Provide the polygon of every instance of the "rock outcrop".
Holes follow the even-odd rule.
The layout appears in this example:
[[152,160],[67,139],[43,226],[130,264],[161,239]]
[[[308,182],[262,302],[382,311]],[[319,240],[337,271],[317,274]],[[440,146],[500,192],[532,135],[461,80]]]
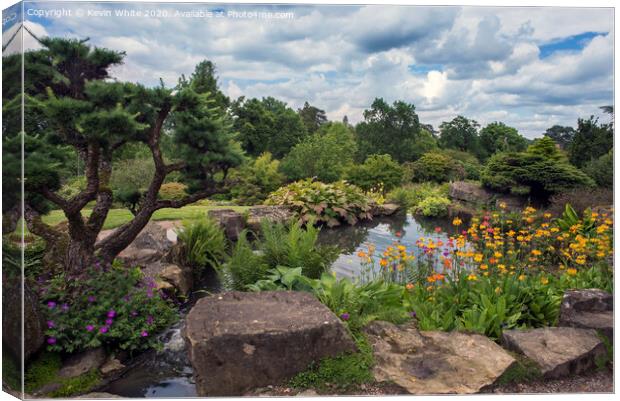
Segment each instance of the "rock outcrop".
[[569,327],[548,327],[526,330],[514,330],[504,331],[501,339],[502,343],[506,348],[525,355],[539,366],[545,378],[557,378],[573,374],[583,373],[595,367],[595,359],[605,356],[606,352],[605,346],[594,330]]
[[605,335],[613,345],[613,295],[607,292],[599,289],[582,289],[580,290],[569,290],[565,292],[562,300],[560,312],[559,326],[575,327],[579,328],[594,329]]
[[464,181],[458,181],[450,184],[449,196],[452,200],[460,203],[466,208],[473,208],[484,205],[493,206],[497,206],[501,203],[505,203],[507,208],[511,210],[517,210],[522,209],[526,202],[524,198],[518,196],[494,192],[485,188],[478,184]]
[[399,326],[386,322],[376,321],[368,325],[365,330],[372,348],[375,360],[374,375],[377,382],[390,381],[412,394],[468,394],[478,392],[485,387],[491,385],[510,367],[515,363],[515,359],[499,346],[485,336],[458,332],[420,331],[412,324]]
[[80,353],[72,355],[66,360],[58,375],[65,378],[76,377],[88,372],[93,369],[99,369],[106,361],[106,355],[103,348],[97,348],[89,349]]
[[199,396],[224,396],[241,395],[254,388],[278,383],[307,368],[310,363],[324,358],[355,350],[355,345],[340,320],[311,294],[304,292],[281,292],[252,293],[230,292],[211,296],[200,299],[187,315],[184,334]]
[[[24,285],[24,291],[21,290],[21,280],[20,276],[10,277],[3,273],[2,314],[2,327],[3,343],[11,352],[13,358],[18,361],[23,359],[27,360],[39,350],[43,346],[44,342],[45,320],[39,308],[39,301],[35,292],[31,290],[28,284]],[[23,295],[23,316],[22,313],[22,293]],[[24,344],[22,356],[22,339]],[[23,338],[22,335],[22,321],[23,323]]]

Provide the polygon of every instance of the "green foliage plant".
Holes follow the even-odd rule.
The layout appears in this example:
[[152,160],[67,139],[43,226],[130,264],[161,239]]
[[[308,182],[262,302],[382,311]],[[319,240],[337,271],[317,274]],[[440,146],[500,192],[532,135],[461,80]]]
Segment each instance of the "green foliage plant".
[[339,225],[342,220],[353,225],[359,220],[371,218],[369,202],[364,193],[356,186],[340,181],[329,184],[307,179],[292,183],[273,192],[265,203],[269,205],[281,205],[290,206],[297,214],[303,223],[325,224],[330,227]]
[[400,185],[402,181],[404,172],[403,168],[387,154],[381,155],[373,155],[368,157],[362,165],[352,165],[347,172],[347,180],[358,187],[367,192],[380,190],[384,193]]
[[227,256],[227,249],[228,245],[223,230],[215,220],[205,216],[204,218],[184,222],[182,227],[178,232],[178,238],[181,245],[181,253],[184,263],[192,268],[201,270],[209,268],[215,269],[224,261]]
[[281,186],[284,182],[285,177],[279,170],[280,162],[272,158],[271,153],[267,152],[260,155],[255,159],[248,161],[243,165],[229,172],[229,178],[230,194],[236,203],[242,205],[250,205],[261,204],[267,197],[272,192]]

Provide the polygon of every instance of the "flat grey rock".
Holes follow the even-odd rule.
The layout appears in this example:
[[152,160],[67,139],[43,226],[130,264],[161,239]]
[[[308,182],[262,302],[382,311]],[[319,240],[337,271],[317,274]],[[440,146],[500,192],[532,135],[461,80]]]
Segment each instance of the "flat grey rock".
[[526,330],[516,330],[504,331],[502,338],[502,343],[506,348],[523,354],[537,364],[546,378],[557,378],[588,371],[596,366],[595,360],[605,355],[607,350],[595,330],[569,327],[549,327]]
[[376,380],[392,382],[412,394],[467,394],[476,393],[485,387],[491,385],[510,367],[515,363],[515,359],[498,345],[483,335],[458,332],[420,331],[412,324],[399,326],[386,322],[376,321],[364,328],[372,347],[375,360],[374,375]]

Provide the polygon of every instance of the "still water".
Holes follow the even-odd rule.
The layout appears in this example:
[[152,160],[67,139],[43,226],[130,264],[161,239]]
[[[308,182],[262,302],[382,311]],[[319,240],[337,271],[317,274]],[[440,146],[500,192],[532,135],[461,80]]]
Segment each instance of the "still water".
[[[378,218],[360,223],[355,226],[345,226],[321,231],[319,243],[329,245],[336,245],[343,251],[331,267],[338,277],[359,278],[361,271],[360,259],[356,254],[361,250],[366,251],[371,243],[376,246],[376,254],[380,254],[397,240],[411,251],[421,252],[415,243],[421,238],[446,241],[449,235],[453,235],[456,229],[451,225],[452,219],[428,219],[401,213],[393,216]],[[197,397],[196,390],[191,368],[181,333],[185,311],[182,311],[181,321],[160,336],[163,346],[163,351],[148,351],[138,357],[133,366],[123,377],[100,390],[126,397],[147,397],[151,398],[166,397]],[[221,291],[214,274],[199,286],[204,290],[198,291],[185,309],[192,305],[196,299],[209,293]]]

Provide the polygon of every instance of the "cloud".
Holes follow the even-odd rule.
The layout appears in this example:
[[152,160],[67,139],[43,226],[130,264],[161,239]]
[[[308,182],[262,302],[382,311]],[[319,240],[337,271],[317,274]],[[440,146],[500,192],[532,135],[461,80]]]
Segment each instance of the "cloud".
[[[90,37],[93,44],[127,52],[125,63],[112,71],[118,79],[157,85],[161,77],[167,85],[174,85],[182,74],[189,75],[200,60],[209,59],[216,63],[221,87],[231,97],[278,97],[297,109],[306,101],[325,110],[329,118],[340,119],[346,114],[352,123],[362,120],[364,109],[369,107],[375,97],[382,97],[387,101],[403,100],[415,104],[422,121],[436,126],[461,114],[484,123],[501,120],[533,138],[553,124],[574,125],[577,118],[599,113],[598,106],[613,103],[613,9],[590,8],[361,6],[251,5],[220,6],[227,11],[281,11],[294,13],[294,19],[213,19],[176,17],[175,12],[205,12],[215,7],[201,4],[156,4],[140,3],[140,10],[157,9],[167,17],[151,18],[103,17],[99,18],[33,18],[27,23],[42,34],[69,37]],[[135,7],[128,3],[70,3],[65,6],[77,10],[112,10]],[[567,50],[558,43],[569,43],[576,38],[588,38]],[[52,5],[28,3],[44,10]],[[590,31],[601,34],[582,36]]]

